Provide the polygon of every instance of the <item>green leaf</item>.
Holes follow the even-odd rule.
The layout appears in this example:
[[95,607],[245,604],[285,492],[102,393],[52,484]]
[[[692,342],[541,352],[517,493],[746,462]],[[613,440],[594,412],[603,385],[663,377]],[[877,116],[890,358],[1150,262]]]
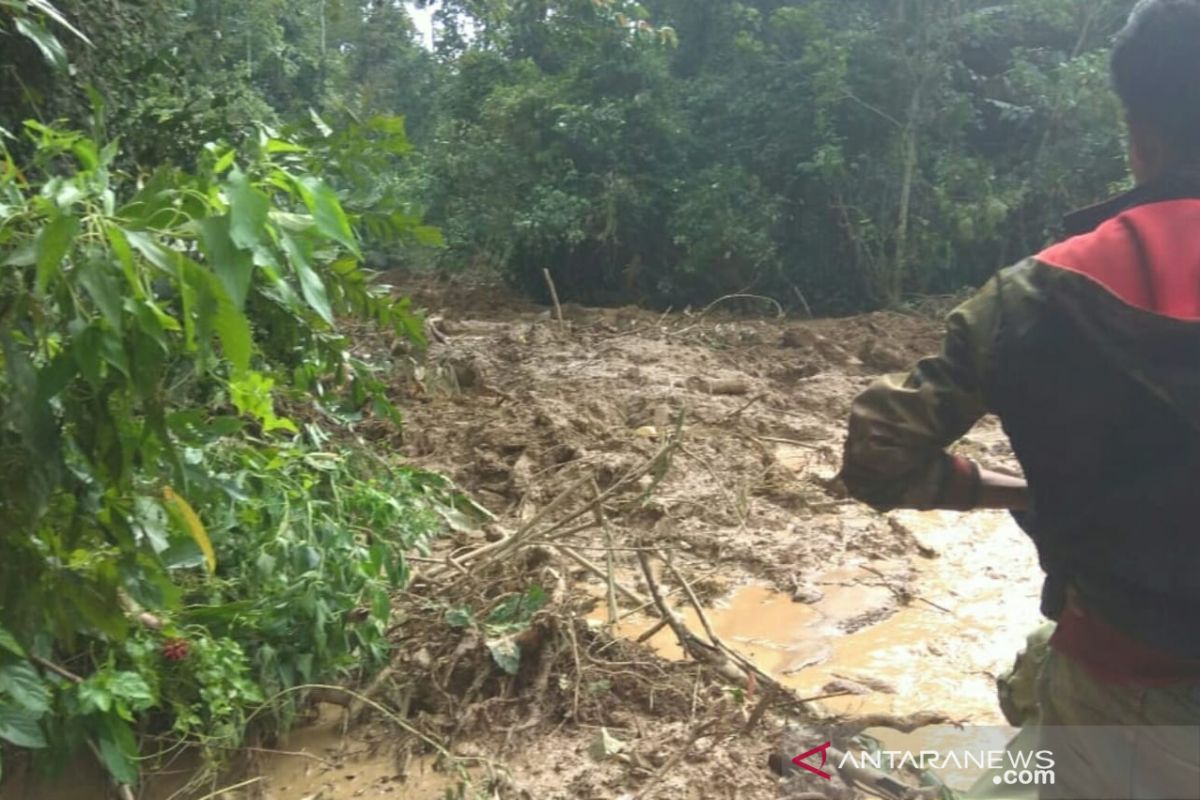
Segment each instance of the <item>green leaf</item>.
[[77,28],[69,22],[53,4],[47,0],[27,0],[28,5],[34,8],[52,19],[60,25],[64,27],[81,40],[90,45],[92,44],[91,40]]
[[138,752],[136,739],[129,724],[110,714],[103,717],[102,729],[97,738],[101,759],[111,775],[119,784],[132,785],[138,783],[139,773],[136,763]]
[[230,207],[230,223],[229,234],[234,246],[250,251],[263,237],[270,207],[270,203],[268,197],[252,185],[247,176],[236,167],[231,170],[226,186]]
[[37,239],[31,239],[14,248],[12,252],[2,262],[4,266],[9,266],[24,267],[31,266],[37,263]]
[[131,376],[129,357],[122,338],[110,330],[103,330],[99,338],[100,352],[106,363],[117,369],[127,378]]
[[179,254],[164,247],[152,238],[141,231],[119,230],[123,235],[125,240],[137,250],[152,264],[172,276],[177,276]]
[[37,21],[27,17],[18,16],[15,21],[15,26],[18,32],[33,42],[38,48],[46,60],[56,69],[64,69],[68,63],[66,52],[59,40],[42,25]]
[[7,703],[0,704],[0,738],[16,746],[32,749],[42,749],[47,747],[47,743],[39,723],[40,715]]
[[205,311],[211,311],[211,318],[203,321],[209,322],[221,342],[225,357],[238,373],[248,371],[250,364],[253,346],[253,336],[248,319],[233,303],[220,280],[212,273],[195,263],[181,256],[185,270],[185,287],[195,294],[202,316]]
[[0,647],[19,657],[23,658],[27,655],[22,647],[11,632],[0,626]]
[[120,286],[117,278],[110,272],[108,263],[96,260],[90,260],[82,268],[79,275],[80,282],[84,287],[111,328],[118,332],[122,330],[122,299]]
[[77,693],[81,710],[86,714],[98,712],[107,713],[112,707],[112,694],[102,682],[93,677],[78,686]]
[[309,152],[308,148],[302,146],[294,143],[278,139],[272,138],[267,140],[266,150],[269,154],[284,153],[305,153]]
[[311,266],[307,243],[298,242],[290,235],[285,232],[282,237],[283,247],[299,277],[301,292],[306,302],[327,323],[333,325],[333,316],[325,285]]
[[413,228],[413,235],[417,243],[422,246],[439,248],[445,246],[445,241],[441,230],[432,226],[419,225]]
[[333,130],[330,127],[311,106],[308,110],[309,110],[310,119],[323,137],[328,138],[333,134]]
[[99,164],[99,153],[94,142],[88,139],[81,139],[72,145],[72,151],[85,170],[94,170]]
[[38,672],[28,662],[22,661],[0,667],[0,692],[9,695],[18,706],[28,711],[41,714],[49,711],[51,703],[51,695]]
[[251,253],[234,245],[231,232],[231,218],[229,214],[218,217],[205,218],[200,224],[200,243],[210,266],[224,287],[236,309],[241,310],[244,306],[252,280],[254,267]]
[[440,506],[436,508],[437,513],[442,517],[450,528],[455,531],[461,533],[467,533],[478,529],[478,525],[471,517],[456,509],[444,506]]
[[149,543],[155,554],[162,554],[170,545],[168,526],[169,522],[165,510],[158,504],[147,497],[139,496],[134,499],[134,517],[136,528],[140,534],[140,538]]
[[447,624],[455,628],[461,628],[468,627],[472,622],[472,616],[469,610],[464,608],[459,608],[448,610],[445,616]]
[[37,286],[40,292],[45,292],[59,271],[63,260],[70,249],[78,227],[78,221],[74,216],[59,214],[51,220],[39,235],[37,246]]
[[296,179],[296,184],[308,210],[312,214],[317,231],[327,237],[344,245],[355,255],[359,254],[358,246],[346,215],[335,193],[327,184],[315,177],[306,175]]
[[225,356],[237,372],[249,371],[251,361],[253,341],[252,332],[248,320],[243,313],[236,309],[226,297],[219,305],[214,322],[214,327],[221,342]]
[[118,226],[110,225],[106,227],[106,235],[114,254],[115,254],[125,276],[130,289],[135,297],[140,299],[146,295],[133,259],[132,250],[124,232]]
[[124,670],[111,673],[108,683],[109,688],[117,704],[118,712],[121,718],[129,722],[134,722],[133,712],[142,712],[154,706],[157,700],[145,678],[137,672]]
[[499,638],[487,640],[487,647],[497,665],[509,675],[515,675],[519,672],[521,655],[520,650],[513,637],[508,636]]
[[230,147],[223,155],[218,158],[213,167],[214,173],[219,175],[229,169],[234,163],[236,151]]
[[206,566],[207,560],[205,555],[194,541],[190,539],[180,539],[171,544],[160,556],[165,567],[170,570],[192,569],[198,567]]
[[102,363],[103,365],[101,334],[100,328],[94,325],[85,325],[77,329],[73,336],[73,349],[77,355],[77,364],[82,375],[93,387],[99,387],[103,379]]
[[277,417],[274,410],[271,392],[275,381],[256,372],[249,372],[230,382],[230,398],[240,413],[251,415],[262,424],[264,431],[285,430],[295,433],[297,429],[294,423],[289,419]]

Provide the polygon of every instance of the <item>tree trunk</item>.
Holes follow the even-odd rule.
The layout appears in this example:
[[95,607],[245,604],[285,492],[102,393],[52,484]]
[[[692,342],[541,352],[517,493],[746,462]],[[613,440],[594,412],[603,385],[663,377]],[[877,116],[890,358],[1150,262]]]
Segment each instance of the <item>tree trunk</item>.
[[903,163],[898,215],[895,236],[894,260],[889,275],[885,276],[884,299],[888,305],[895,305],[901,299],[907,266],[912,193],[916,178],[919,156],[918,137],[923,88],[923,81],[914,90],[910,103],[905,127],[902,135]]

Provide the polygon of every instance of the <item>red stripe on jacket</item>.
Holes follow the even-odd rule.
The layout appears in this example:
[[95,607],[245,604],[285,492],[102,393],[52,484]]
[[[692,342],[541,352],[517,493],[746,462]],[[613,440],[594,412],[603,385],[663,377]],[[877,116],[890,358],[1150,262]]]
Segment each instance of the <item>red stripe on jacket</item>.
[[1097,282],[1128,304],[1146,311],[1186,321],[1200,321],[1200,199],[1185,199],[1148,204],[1127,211],[1104,223],[1092,233],[1074,237],[1047,249],[1036,257],[1042,263],[1081,274]]

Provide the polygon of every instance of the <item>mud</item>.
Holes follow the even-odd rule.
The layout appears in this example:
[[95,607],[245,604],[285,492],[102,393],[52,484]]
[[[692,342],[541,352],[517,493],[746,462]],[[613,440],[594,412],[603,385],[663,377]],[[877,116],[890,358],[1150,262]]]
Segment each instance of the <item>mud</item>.
[[[718,636],[735,644],[762,669],[835,713],[904,715],[932,708],[977,725],[1004,725],[995,697],[996,668],[1006,666],[1038,617],[1039,587],[1036,581],[1012,579],[1011,575],[1036,576],[1036,554],[1006,515],[991,513],[972,515],[903,513],[895,516],[934,557],[886,560],[825,571],[810,584],[809,603],[797,603],[795,597],[758,582],[746,585],[718,601],[706,615]],[[666,658],[682,658],[684,653],[669,630],[652,636],[647,642]],[[636,639],[658,621],[648,617],[634,617],[618,625],[619,633]],[[691,608],[679,609],[694,630],[700,628],[698,616]]]
[[[379,448],[397,451],[418,465],[445,472],[496,516],[493,524],[457,531],[431,559],[464,553],[518,530],[570,486],[591,475],[601,491],[654,455],[668,434],[680,438],[665,473],[644,477],[641,497],[606,509],[618,580],[645,595],[634,549],[655,548],[668,556],[708,606],[705,614],[717,635],[828,715],[941,711],[948,719],[1001,724],[993,682],[1037,623],[1038,571],[1032,548],[1008,518],[999,514],[877,514],[848,500],[837,479],[844,422],[853,397],[881,372],[902,369],[940,346],[940,324],[929,317],[889,314],[811,321],[693,312],[660,314],[638,309],[564,308],[565,323],[488,285],[423,286],[416,298],[430,311],[428,359],[420,361],[404,343],[364,336],[355,355],[380,363],[392,376],[392,395],[407,417],[402,435],[366,421],[358,432]],[[780,734],[774,722],[743,730],[749,710],[728,687],[688,662],[668,629],[639,647],[606,645],[606,582],[553,554],[538,573],[561,577],[567,612],[596,635],[553,655],[575,669],[533,677],[539,703],[552,704],[524,722],[503,717],[503,708],[520,700],[517,684],[500,682],[486,712],[449,720],[450,712],[432,700],[413,720],[445,731],[455,754],[473,759],[470,773],[455,772],[426,748],[399,747],[396,729],[379,720],[343,732],[344,709],[301,730],[255,757],[240,773],[254,784],[219,797],[343,800],[354,797],[754,798],[778,796],[777,780],[765,767]],[[1006,441],[995,422],[986,420],[959,448],[993,468],[1016,468]],[[442,670],[467,644],[438,651],[434,641],[401,631],[401,646],[426,654],[403,663],[408,675]],[[636,639],[656,622],[622,599],[617,637]],[[566,539],[594,562],[604,564],[607,540],[598,526]],[[592,754],[601,727],[621,744],[621,754],[597,760]],[[678,609],[694,631],[701,628],[696,612],[680,602]],[[589,668],[601,668],[609,678],[580,685]],[[438,563],[421,562],[416,576],[439,570]],[[146,800],[167,800],[171,793],[145,792]],[[680,590],[664,574],[663,589]]]

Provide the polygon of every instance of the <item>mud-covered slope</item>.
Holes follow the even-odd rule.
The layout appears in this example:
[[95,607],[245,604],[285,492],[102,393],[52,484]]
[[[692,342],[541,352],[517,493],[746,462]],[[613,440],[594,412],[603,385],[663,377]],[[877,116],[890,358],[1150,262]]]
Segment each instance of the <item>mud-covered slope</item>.
[[[383,679],[359,687],[379,708],[336,693],[321,693],[308,722],[289,739],[249,750],[230,798],[462,797],[695,799],[780,797],[767,757],[781,745],[784,712],[830,736],[827,727],[940,717],[986,724],[1000,723],[993,681],[1037,621],[1037,565],[1027,541],[1003,514],[877,514],[847,499],[837,480],[845,419],[854,395],[882,372],[903,369],[940,346],[940,324],[932,317],[888,313],[813,322],[716,308],[705,314],[564,307],[564,321],[492,287],[458,284],[417,293],[429,313],[430,348],[423,357],[377,334],[360,337],[356,354],[388,367],[393,398],[406,417],[403,432],[367,420],[357,432],[376,446],[448,475],[496,517],[489,523],[463,521],[435,552],[414,560],[414,582],[396,598],[395,657]],[[692,632],[705,639],[704,626],[802,704],[777,706],[761,681],[686,657],[674,633],[653,616],[643,557],[660,591]],[[987,420],[959,447],[993,467],[1015,467],[998,425]],[[546,600],[515,634],[486,622],[532,589]],[[608,560],[611,555],[619,622],[610,627]],[[154,785],[180,783],[177,777],[152,782],[143,795],[156,800],[174,796]],[[856,796],[837,781],[817,788],[830,797]],[[704,607],[704,620],[685,598],[690,590]],[[511,655],[513,674],[497,666]]]

